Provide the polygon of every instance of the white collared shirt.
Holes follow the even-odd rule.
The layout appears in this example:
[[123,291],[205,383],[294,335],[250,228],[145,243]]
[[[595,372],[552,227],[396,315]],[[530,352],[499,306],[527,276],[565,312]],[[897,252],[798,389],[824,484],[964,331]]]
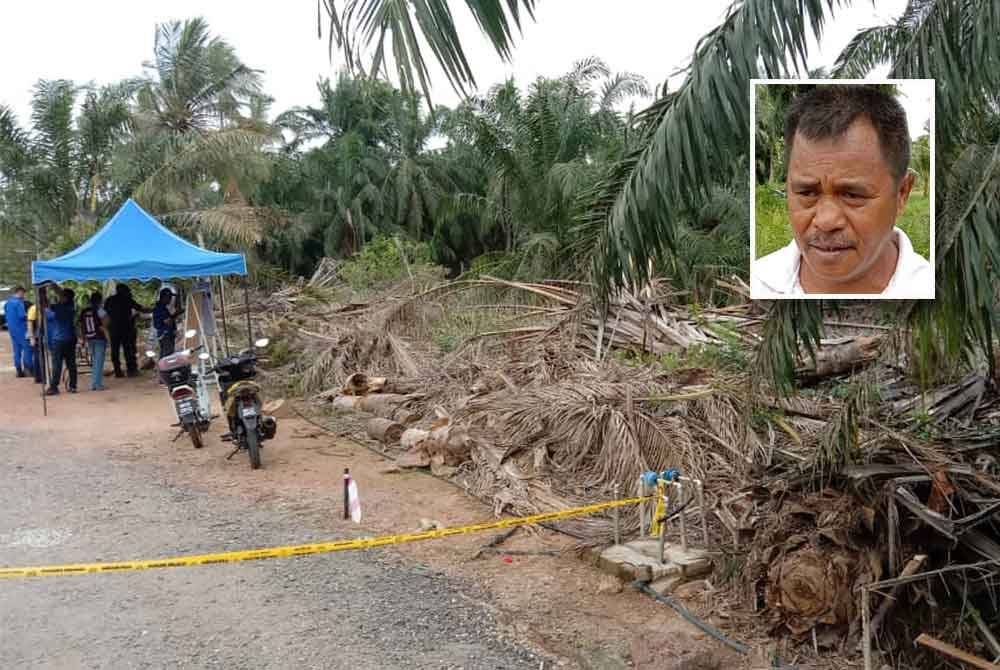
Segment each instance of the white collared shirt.
[[933,269],[929,262],[914,251],[912,244],[907,235],[900,228],[894,228],[898,250],[898,257],[895,271],[885,289],[879,294],[808,294],[802,289],[799,279],[801,253],[794,239],[785,247],[752,262],[750,282],[752,299],[772,299],[786,297],[842,297],[908,299],[933,299],[935,291]]

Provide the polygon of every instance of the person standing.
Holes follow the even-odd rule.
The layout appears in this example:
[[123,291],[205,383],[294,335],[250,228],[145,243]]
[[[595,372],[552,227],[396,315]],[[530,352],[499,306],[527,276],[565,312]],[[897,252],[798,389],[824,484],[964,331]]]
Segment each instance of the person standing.
[[4,312],[9,333],[12,343],[13,358],[17,378],[27,377],[27,371],[33,370],[33,356],[26,337],[27,328],[26,309],[24,302],[25,289],[21,286],[17,286],[12,297],[7,300],[4,306]]
[[61,298],[58,303],[45,310],[47,327],[49,332],[49,345],[52,352],[52,373],[46,395],[59,395],[59,384],[64,362],[69,372],[69,393],[77,393],[76,345],[74,293],[71,289],[64,289],[61,294]]
[[159,299],[153,310],[153,323],[160,349],[160,358],[173,354],[175,349],[177,332],[176,319],[183,311],[182,309],[171,313],[170,306],[174,298],[174,292],[169,288],[162,288],[159,294]]
[[81,311],[79,321],[81,333],[86,340],[92,364],[91,381],[91,391],[97,391],[105,390],[103,383],[103,371],[107,346],[107,325],[109,321],[107,312],[101,307],[102,297],[99,292],[94,292],[90,297],[88,306]]
[[129,377],[139,376],[136,352],[136,339],[137,335],[134,317],[134,312],[147,313],[153,311],[138,304],[134,299],[130,288],[125,284],[117,284],[115,295],[109,297],[105,303],[105,309],[110,319],[109,330],[111,349],[111,356],[115,377],[123,377],[122,368],[119,356],[121,351],[124,355],[126,370]]
[[27,325],[26,334],[33,353],[33,370],[35,383],[43,383],[44,354],[40,338],[41,326],[40,316],[48,306],[46,288],[42,286],[39,290],[39,304],[30,306],[27,312]]

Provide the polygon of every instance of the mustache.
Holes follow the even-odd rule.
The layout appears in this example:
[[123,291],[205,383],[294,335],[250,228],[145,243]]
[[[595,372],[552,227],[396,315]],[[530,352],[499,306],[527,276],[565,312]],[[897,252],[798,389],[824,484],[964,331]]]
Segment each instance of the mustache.
[[836,249],[853,248],[857,246],[856,241],[842,235],[830,235],[822,233],[814,233],[805,237],[804,241],[807,246],[817,247],[821,249]]

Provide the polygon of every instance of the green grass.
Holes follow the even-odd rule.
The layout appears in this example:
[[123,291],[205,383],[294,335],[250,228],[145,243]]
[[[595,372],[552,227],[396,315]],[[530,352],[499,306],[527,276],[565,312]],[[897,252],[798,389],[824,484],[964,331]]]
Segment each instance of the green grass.
[[[785,200],[771,191],[772,186],[758,185],[756,193],[756,254],[758,259],[788,244],[793,238],[787,219]],[[930,234],[930,211],[929,199],[920,192],[913,192],[904,211],[896,225],[905,232],[913,244],[915,251],[925,258],[929,260]]]

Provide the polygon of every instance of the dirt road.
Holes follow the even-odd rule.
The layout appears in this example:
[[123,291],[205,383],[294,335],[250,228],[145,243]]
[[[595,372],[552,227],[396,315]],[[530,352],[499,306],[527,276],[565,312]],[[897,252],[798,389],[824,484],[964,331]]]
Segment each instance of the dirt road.
[[[155,571],[0,582],[0,668],[532,668],[577,667],[593,670],[663,667],[663,658],[699,660],[706,643],[658,604],[635,593],[600,589],[601,575],[572,555],[469,558],[489,537],[480,534],[373,551]],[[336,439],[297,419],[283,419],[277,439],[266,445],[263,470],[251,471],[243,455],[227,460],[228,446],[218,440],[221,422],[216,421],[205,448],[197,451],[184,439],[172,444],[171,412],[165,392],[149,379],[107,381],[110,391],[60,396],[49,400],[49,416],[43,419],[36,384],[12,377],[4,332],[0,345],[0,566],[163,557],[415,530],[423,516],[450,526],[489,519],[493,511],[448,485],[416,473],[384,474],[385,461],[349,441]],[[349,465],[360,485],[365,519],[360,527],[340,519],[340,472]],[[523,530],[506,547],[560,549],[560,537]]]

